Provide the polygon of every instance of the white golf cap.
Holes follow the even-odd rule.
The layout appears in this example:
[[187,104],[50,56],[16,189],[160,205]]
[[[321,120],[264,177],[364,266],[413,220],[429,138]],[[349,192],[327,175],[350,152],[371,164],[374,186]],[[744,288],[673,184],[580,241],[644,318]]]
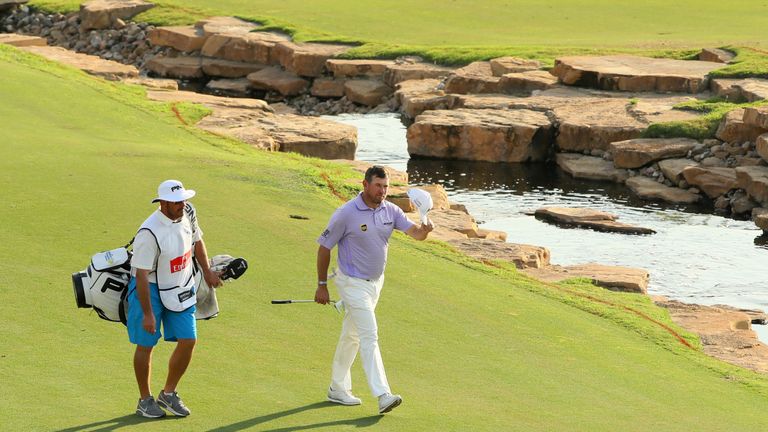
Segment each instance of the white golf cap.
[[178,202],[187,200],[193,197],[195,194],[195,190],[186,190],[181,182],[177,180],[166,180],[158,186],[157,198],[153,199],[152,202],[164,201],[173,202]]

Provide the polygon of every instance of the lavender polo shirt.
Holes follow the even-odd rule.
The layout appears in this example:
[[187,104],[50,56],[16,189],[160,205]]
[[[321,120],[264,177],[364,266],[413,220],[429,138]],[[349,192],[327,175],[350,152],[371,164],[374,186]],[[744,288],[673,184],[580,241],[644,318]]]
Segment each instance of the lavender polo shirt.
[[331,218],[326,229],[316,241],[322,246],[331,249],[338,244],[338,263],[341,271],[349,276],[365,279],[378,279],[383,273],[386,265],[388,245],[388,241],[394,229],[406,231],[414,225],[405,215],[399,207],[385,200],[375,209],[369,208],[363,200],[362,193],[338,208]]

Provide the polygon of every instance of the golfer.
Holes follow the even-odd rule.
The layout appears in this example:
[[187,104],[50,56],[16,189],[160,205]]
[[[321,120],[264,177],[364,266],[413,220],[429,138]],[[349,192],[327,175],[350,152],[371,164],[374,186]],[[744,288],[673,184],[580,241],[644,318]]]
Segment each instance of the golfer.
[[[134,241],[131,273],[132,277],[129,283],[127,327],[130,342],[137,345],[134,356],[134,369],[140,395],[136,411],[137,415],[150,418],[164,417],[166,413],[161,407],[177,416],[185,417],[191,413],[175,390],[191,359],[196,340],[195,304],[196,300],[194,281],[195,265],[191,258],[196,260],[208,285],[213,288],[222,285],[219,276],[210,269],[206,250],[196,218],[194,207],[186,201],[195,195],[194,190],[186,190],[179,180],[167,180],[159,185],[157,197],[152,202],[159,202],[159,208],[146,219],[139,229]],[[150,391],[151,359],[153,348],[161,337],[161,322],[165,340],[178,342],[169,360],[168,376],[164,387],[155,401]]]
[[362,401],[351,393],[351,382],[350,369],[359,349],[371,393],[378,398],[380,415],[390,411],[402,403],[402,397],[392,394],[387,380],[379,347],[375,308],[383,286],[389,238],[395,228],[418,240],[425,240],[433,228],[431,222],[417,226],[407,219],[401,208],[385,200],[389,184],[388,176],[382,166],[373,166],[366,171],[362,192],[355,198],[342,205],[333,215],[326,229],[317,240],[319,244],[317,259],[318,286],[315,295],[315,302],[328,305],[327,275],[332,248],[338,244],[338,258],[339,272],[335,279],[345,310],[341,333],[333,360],[331,382],[327,397],[329,401],[345,405],[359,405]]

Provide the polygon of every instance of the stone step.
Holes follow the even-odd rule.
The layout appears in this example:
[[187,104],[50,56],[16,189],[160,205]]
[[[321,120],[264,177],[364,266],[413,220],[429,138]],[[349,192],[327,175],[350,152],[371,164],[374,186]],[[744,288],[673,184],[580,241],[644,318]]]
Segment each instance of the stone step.
[[169,91],[147,90],[147,97],[151,100],[162,102],[187,102],[200,104],[209,108],[215,112],[227,110],[241,111],[250,113],[261,112],[271,113],[272,109],[265,101],[257,99],[247,98],[237,98],[223,97],[188,91]]
[[768,99],[768,80],[756,78],[747,78],[743,79],[713,79],[710,85],[712,92],[717,96],[733,102],[753,102]]
[[499,85],[501,78],[493,75],[490,64],[490,62],[474,62],[462,68],[457,69],[449,76],[445,86],[445,92],[458,94],[479,93],[501,93]]
[[635,169],[663,159],[682,157],[686,156],[689,150],[693,149],[698,142],[696,140],[685,138],[658,138],[654,139],[636,139],[614,142],[609,145],[609,151],[613,156],[613,163],[616,168],[622,168]]
[[612,232],[626,234],[655,234],[654,230],[622,223],[617,221],[617,216],[609,213],[586,208],[546,207],[537,209],[533,215],[538,219],[557,224],[569,227],[586,228],[602,232]]
[[212,77],[233,78],[237,78],[246,77],[249,73],[257,72],[268,66],[257,63],[250,63],[212,58],[202,58],[202,69],[205,74]]
[[400,82],[396,86],[395,96],[400,106],[400,111],[408,117],[412,119],[427,110],[449,109],[449,98],[443,90],[437,89],[442,81],[438,79],[426,79],[422,80],[409,80]]
[[524,273],[536,279],[548,282],[558,282],[573,278],[585,278],[592,279],[593,283],[597,285],[613,291],[630,292],[646,294],[649,280],[649,272],[643,269],[618,266],[610,266],[592,263],[569,266],[547,266],[540,269],[526,269]]
[[735,169],[739,189],[744,189],[751,198],[762,206],[768,206],[768,167],[760,166],[749,166],[745,167],[739,167]]
[[688,167],[683,170],[683,176],[688,184],[697,188],[703,192],[709,197],[714,199],[738,187],[738,183],[735,169],[731,168],[715,167],[703,168],[705,167]]
[[599,157],[588,156],[576,153],[558,153],[556,156],[556,163],[561,169],[575,178],[582,179],[609,181],[620,183],[624,183],[629,176],[627,170],[615,168],[612,162]]
[[170,47],[183,52],[199,51],[202,48],[207,38],[202,29],[192,26],[169,26],[167,27],[157,27],[149,31],[147,35],[149,40],[152,45]]
[[681,188],[667,186],[659,182],[648,177],[640,176],[635,176],[626,180],[625,184],[638,196],[643,199],[650,200],[659,200],[674,203],[694,203],[700,200],[700,196]]
[[249,97],[251,93],[251,84],[249,80],[245,78],[237,78],[235,79],[216,79],[209,81],[206,85],[206,89],[211,93],[218,96],[237,97]]
[[85,31],[93,29],[103,29],[111,27],[120,20],[125,21],[129,20],[140,13],[152,8],[156,5],[140,0],[90,0],[80,5],[80,9],[79,13],[81,22],[80,27],[81,31]]
[[729,51],[717,48],[705,48],[697,55],[697,59],[701,61],[721,63],[729,63],[735,58],[735,54]]
[[47,46],[47,40],[41,37],[17,34],[13,33],[9,33],[7,34],[0,34],[0,44],[5,44],[17,47],[34,46]]
[[555,60],[555,66],[552,72],[564,84],[608,90],[653,92],[668,92],[699,93],[707,88],[709,72],[726,66],[724,64],[709,62],[651,58],[626,55],[612,55],[608,56],[578,56],[562,57]]
[[124,79],[123,82],[129,84],[140,85],[147,88],[156,90],[177,91],[178,89],[178,80],[170,79],[140,77],[138,78],[132,78]]
[[253,88],[277,92],[284,96],[294,96],[305,92],[309,86],[309,81],[299,77],[294,74],[283,70],[278,67],[271,67],[249,74],[247,77],[252,84]]
[[697,166],[700,164],[690,159],[681,158],[679,159],[666,159],[659,162],[659,167],[666,178],[678,185],[683,178],[682,171],[689,166]]
[[216,34],[209,36],[201,50],[203,56],[250,63],[258,63],[266,65],[275,65],[279,64],[279,60],[274,50],[276,45],[281,42],[290,41],[289,36],[281,34],[266,32],[252,32],[240,34]]
[[345,94],[345,79],[329,78],[325,78],[321,77],[314,80],[310,89],[310,94],[314,96],[326,98],[342,98]]
[[307,77],[318,77],[322,75],[325,70],[325,66],[328,59],[338,56],[349,50],[352,47],[348,45],[313,43],[300,43],[286,42],[279,42],[273,49],[279,63],[288,71],[300,76]]
[[212,17],[196,22],[195,27],[201,30],[204,36],[208,37],[214,34],[227,34],[231,35],[248,33],[262,26],[259,25],[233,17]]
[[490,60],[490,65],[493,75],[499,77],[511,73],[517,73],[536,70],[540,69],[541,66],[539,61],[535,60],[525,59],[513,57],[501,57]]
[[768,106],[762,106],[758,107],[749,107],[744,109],[743,122],[748,125],[763,129],[768,133]]
[[76,53],[60,47],[40,46],[27,46],[20,49],[39,55],[50,60],[62,63],[79,69],[91,75],[98,76],[110,80],[119,80],[127,78],[134,78],[138,76],[139,72],[134,66],[126,65],[116,62],[102,59],[96,56]]
[[503,111],[493,110],[473,110],[460,109],[427,111],[417,117],[414,123],[407,130],[408,151],[410,155],[453,159],[506,162],[544,161],[551,148],[553,128],[549,120],[543,113],[526,110]]
[[150,59],[145,66],[147,70],[162,77],[169,77],[183,79],[193,79],[202,78],[204,75],[202,63],[202,58],[198,57],[185,56],[177,57],[171,57],[159,55]]
[[552,111],[559,125],[556,146],[560,151],[571,152],[579,152],[587,150],[607,150],[610,143],[620,141],[637,138],[647,129],[648,124],[642,121],[628,111],[629,101],[620,99],[590,98],[585,98],[580,100],[573,100],[556,107]]
[[408,80],[417,80],[435,78],[443,78],[449,75],[454,69],[425,63],[405,63],[387,66],[384,76],[384,82],[389,86],[394,88],[397,83]]
[[447,241],[449,244],[465,254],[476,259],[483,261],[503,261],[512,263],[519,269],[536,269],[548,266],[550,261],[550,252],[545,247],[522,244],[507,243],[489,239],[474,238],[472,239],[456,239]]
[[499,88],[500,92],[508,94],[529,94],[535,90],[545,90],[553,88],[558,84],[558,79],[546,71],[536,70],[505,74],[501,76],[499,83]]
[[395,65],[395,62],[390,60],[382,60],[356,59],[352,60],[340,59],[329,59],[326,63],[326,68],[337,78],[344,78],[365,76],[378,78],[382,79],[387,67]]
[[392,94],[392,89],[381,81],[377,80],[372,80],[355,79],[344,82],[344,95],[351,101],[365,106],[373,107],[378,105],[385,101],[388,96]]
[[[749,122],[745,120],[747,113],[747,109],[742,108],[738,108],[727,113],[721,121],[715,134],[718,139],[727,143],[740,144],[744,142],[755,142],[757,137],[768,131],[768,122],[766,122],[766,127],[761,127],[759,121]],[[766,119],[768,119],[768,111],[766,111]]]

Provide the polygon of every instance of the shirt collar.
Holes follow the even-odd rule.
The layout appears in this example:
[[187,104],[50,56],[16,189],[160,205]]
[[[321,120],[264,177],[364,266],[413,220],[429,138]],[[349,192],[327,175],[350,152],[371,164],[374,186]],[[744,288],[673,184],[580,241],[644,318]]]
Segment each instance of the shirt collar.
[[386,200],[382,201],[382,203],[376,208],[370,208],[365,202],[362,197],[363,192],[360,192],[354,200],[356,208],[361,211],[373,211],[375,212],[384,209],[385,207]]
[[175,223],[177,221],[172,220],[169,218],[158,209],[156,211],[158,215],[159,220],[163,226],[169,226]]

